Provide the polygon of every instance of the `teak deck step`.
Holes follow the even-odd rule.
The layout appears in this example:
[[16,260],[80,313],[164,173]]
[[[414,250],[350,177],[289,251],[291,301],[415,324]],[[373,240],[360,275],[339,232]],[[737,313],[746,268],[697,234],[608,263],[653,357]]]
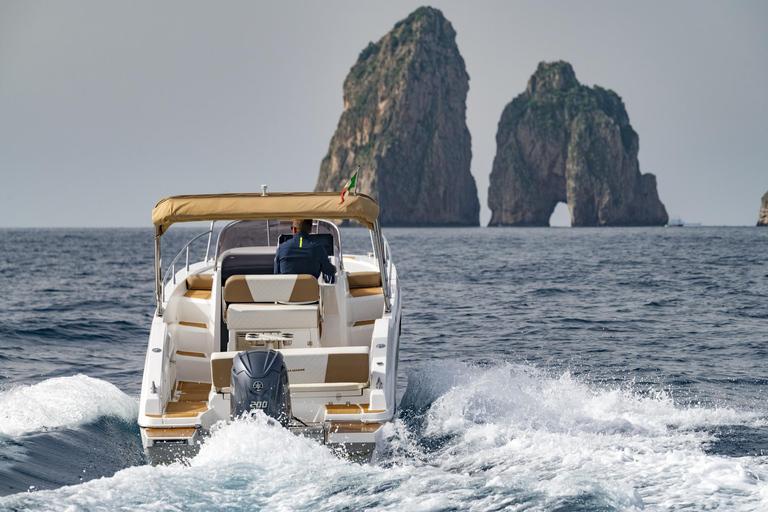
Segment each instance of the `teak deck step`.
[[329,404],[325,405],[327,415],[342,414],[377,413],[386,411],[383,410],[369,410],[369,404],[365,404]]
[[352,422],[335,422],[330,425],[329,433],[333,434],[336,433],[342,434],[347,433],[374,433],[381,427],[381,423],[367,423],[367,424]]
[[176,389],[180,391],[196,391],[203,390],[207,391],[210,390],[211,384],[206,382],[196,382],[180,381]]
[[210,300],[211,296],[211,290],[189,290],[184,293],[184,297],[198,299]]
[[146,428],[145,432],[148,438],[187,438],[192,437],[195,433],[196,429],[194,428],[182,427],[184,428]]
[[382,287],[372,287],[368,288],[355,288],[349,290],[351,297],[361,297],[378,295],[382,295],[383,293]]
[[206,402],[208,399],[209,393],[211,389],[211,383],[206,383],[190,382],[180,381],[177,389],[179,393],[178,401],[193,402]]
[[205,358],[207,354],[197,352],[193,352],[180,350],[176,350],[176,354],[178,355],[190,357]]
[[194,274],[186,277],[186,284],[188,289],[193,290],[211,290],[213,283],[214,274]]
[[203,329],[207,329],[207,324],[203,323],[190,322],[184,321],[179,321],[178,323],[179,325],[191,327]]
[[166,406],[164,417],[169,418],[195,417],[199,414],[208,410],[207,402],[203,401],[180,401],[176,402],[169,402]]
[[358,414],[362,412],[362,410],[360,406],[356,404],[344,405],[346,404],[328,404],[325,406],[326,410],[326,414]]

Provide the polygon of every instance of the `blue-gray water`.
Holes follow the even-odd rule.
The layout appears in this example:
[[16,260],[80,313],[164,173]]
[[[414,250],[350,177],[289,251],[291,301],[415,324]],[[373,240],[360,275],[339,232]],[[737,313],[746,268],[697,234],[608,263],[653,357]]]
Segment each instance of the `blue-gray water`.
[[[667,229],[385,229],[401,277],[404,311],[400,372],[401,407],[398,420],[387,427],[372,464],[362,465],[332,457],[325,449],[255,420],[219,430],[187,466],[146,467],[135,421],[146,339],[153,308],[152,230],[1,230],[0,259],[0,493],[0,509],[110,510],[114,509],[337,510],[768,510],[768,350],[768,231],[754,228]],[[365,230],[343,230],[345,251],[367,240]],[[175,246],[195,232],[173,228],[164,242]]]

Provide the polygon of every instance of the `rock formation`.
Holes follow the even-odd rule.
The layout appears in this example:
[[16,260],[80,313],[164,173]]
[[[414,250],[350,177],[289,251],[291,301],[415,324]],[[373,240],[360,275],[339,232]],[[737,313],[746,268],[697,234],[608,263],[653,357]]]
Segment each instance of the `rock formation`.
[[756,226],[768,226],[768,191],[762,198],[761,208],[758,221]]
[[322,162],[315,191],[340,191],[359,165],[358,191],[372,196],[379,202],[381,225],[418,226],[479,225],[479,203],[474,179],[470,173],[471,143],[465,115],[469,77],[455,41],[455,31],[439,10],[422,6],[376,43],[370,43],[360,54],[344,83],[344,110],[326,156]]
[[664,225],[668,220],[668,215],[658,196],[655,175],[640,173],[638,160],[639,138],[631,126],[621,98],[615,92],[598,87],[588,88],[579,83],[570,64],[563,62],[541,63],[528,83],[526,91],[514,99],[503,111],[496,136],[497,150],[490,179],[488,204],[492,211],[491,226],[548,226],[550,217],[559,201],[567,202],[573,226],[617,226]]

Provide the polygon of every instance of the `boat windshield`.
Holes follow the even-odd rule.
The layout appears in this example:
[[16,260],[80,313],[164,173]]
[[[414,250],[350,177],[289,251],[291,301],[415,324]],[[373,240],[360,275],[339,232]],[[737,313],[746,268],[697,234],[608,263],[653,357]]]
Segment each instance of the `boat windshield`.
[[[231,223],[222,229],[219,235],[216,250],[216,259],[227,250],[236,248],[251,247],[277,247],[282,239],[292,236],[292,220],[251,220],[247,221],[238,221]],[[330,235],[333,251],[327,251],[330,255],[340,255],[340,248],[339,231],[333,223],[321,220],[314,220],[312,232],[326,239]]]

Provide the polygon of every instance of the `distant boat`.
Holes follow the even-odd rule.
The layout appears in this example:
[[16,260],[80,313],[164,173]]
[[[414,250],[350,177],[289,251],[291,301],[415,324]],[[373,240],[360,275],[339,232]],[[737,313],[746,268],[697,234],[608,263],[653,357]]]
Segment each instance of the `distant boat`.
[[669,222],[664,226],[667,227],[682,227],[685,225],[683,221],[680,217],[674,217],[669,220]]

